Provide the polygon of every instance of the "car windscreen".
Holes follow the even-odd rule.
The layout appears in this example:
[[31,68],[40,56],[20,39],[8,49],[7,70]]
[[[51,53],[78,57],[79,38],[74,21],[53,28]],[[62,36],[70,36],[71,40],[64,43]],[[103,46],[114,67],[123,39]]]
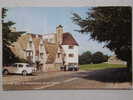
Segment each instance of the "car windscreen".
[[34,67],[31,65],[26,65],[26,67]]
[[17,64],[13,64],[12,66],[15,67],[17,67]]

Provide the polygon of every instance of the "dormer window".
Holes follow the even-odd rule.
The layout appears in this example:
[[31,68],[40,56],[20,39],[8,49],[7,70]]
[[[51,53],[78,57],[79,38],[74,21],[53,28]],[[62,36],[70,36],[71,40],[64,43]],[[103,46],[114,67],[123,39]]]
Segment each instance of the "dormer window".
[[60,58],[61,53],[58,53],[58,58]]
[[43,49],[43,44],[40,44],[40,48]]
[[43,59],[43,53],[40,53],[40,58]]
[[31,49],[32,45],[32,41],[29,41],[29,46]]

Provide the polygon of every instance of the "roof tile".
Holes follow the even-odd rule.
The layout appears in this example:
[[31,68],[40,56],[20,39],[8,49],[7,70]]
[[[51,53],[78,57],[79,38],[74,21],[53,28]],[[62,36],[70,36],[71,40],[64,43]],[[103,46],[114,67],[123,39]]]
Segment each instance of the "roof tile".
[[62,45],[79,45],[70,33],[66,32],[67,33],[63,33],[63,37],[61,38],[63,38]]

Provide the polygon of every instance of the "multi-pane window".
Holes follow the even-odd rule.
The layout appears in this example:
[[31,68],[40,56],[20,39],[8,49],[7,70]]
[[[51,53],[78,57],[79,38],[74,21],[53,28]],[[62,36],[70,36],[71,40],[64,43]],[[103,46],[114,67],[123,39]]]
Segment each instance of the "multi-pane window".
[[60,55],[62,54],[58,53],[58,58],[60,58]]
[[40,48],[43,49],[43,44],[40,44]]
[[69,45],[69,49],[73,49],[74,47],[75,46]]
[[32,56],[32,52],[29,52],[29,56]]
[[43,59],[43,53],[40,53],[40,58]]
[[26,65],[26,67],[32,67],[30,65]]
[[74,57],[74,54],[69,54],[69,57]]
[[32,56],[32,51],[27,51],[27,56]]
[[32,41],[29,41],[29,47],[32,48]]

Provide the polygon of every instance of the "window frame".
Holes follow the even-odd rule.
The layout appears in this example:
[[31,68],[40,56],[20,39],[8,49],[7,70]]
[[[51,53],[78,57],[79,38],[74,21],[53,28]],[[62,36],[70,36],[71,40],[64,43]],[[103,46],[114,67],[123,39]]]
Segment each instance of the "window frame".
[[67,55],[72,58],[73,56],[74,58],[74,54],[71,53]]
[[40,53],[40,58],[43,59],[44,53]]
[[32,41],[29,41],[29,47],[32,48]]
[[69,48],[70,49],[74,49],[74,46],[73,45],[69,45],[68,49]]

